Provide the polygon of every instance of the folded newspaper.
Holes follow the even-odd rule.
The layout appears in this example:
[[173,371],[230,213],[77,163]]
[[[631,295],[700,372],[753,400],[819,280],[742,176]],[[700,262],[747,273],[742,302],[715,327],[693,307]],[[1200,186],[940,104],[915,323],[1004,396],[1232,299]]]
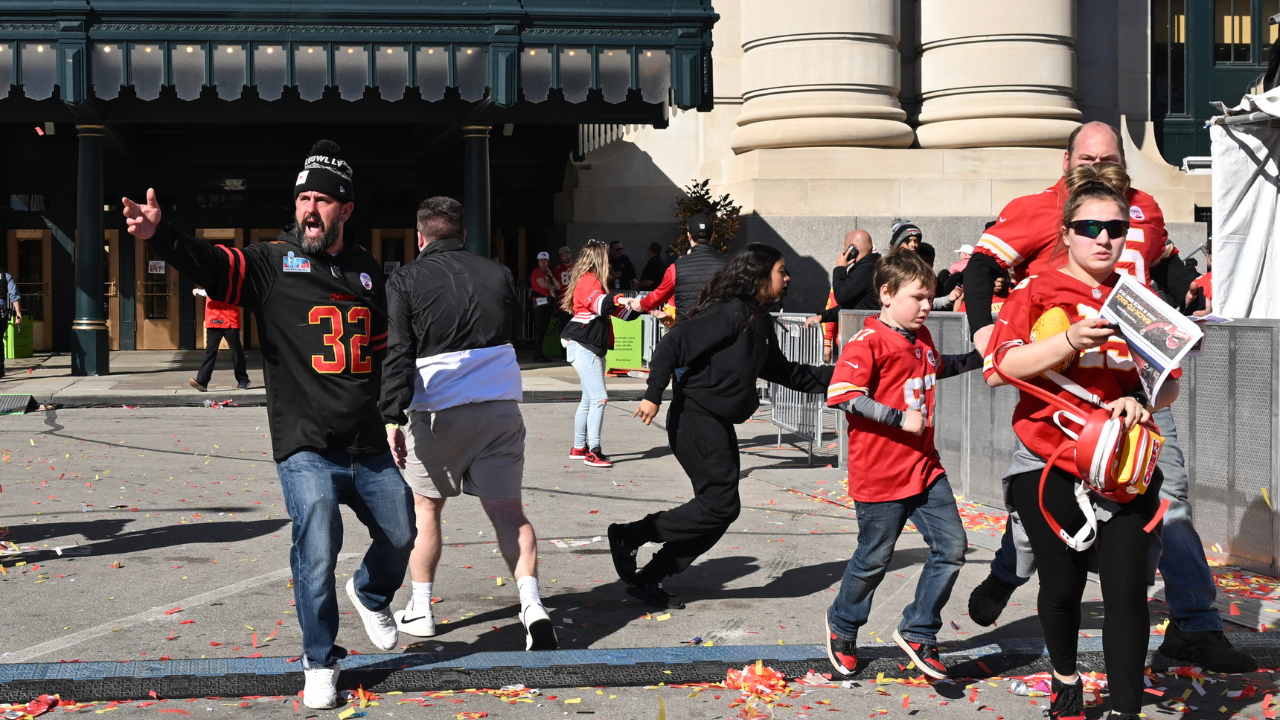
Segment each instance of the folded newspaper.
[[1129,276],[1123,274],[1101,310],[1101,316],[1117,326],[1117,331],[1125,338],[1138,369],[1143,389],[1150,401],[1154,403],[1165,380],[1203,337],[1203,331],[1197,324],[1163,301],[1153,292]]

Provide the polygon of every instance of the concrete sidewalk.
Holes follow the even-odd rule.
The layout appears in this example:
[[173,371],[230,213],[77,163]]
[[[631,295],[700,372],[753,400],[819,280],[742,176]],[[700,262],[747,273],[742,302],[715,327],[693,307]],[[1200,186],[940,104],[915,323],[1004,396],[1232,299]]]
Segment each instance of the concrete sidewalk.
[[[246,351],[250,389],[237,391],[228,351],[221,352],[207,393],[198,392],[187,383],[194,377],[203,359],[204,351],[152,351],[113,351],[110,358],[111,376],[80,377],[71,375],[70,354],[40,354],[32,358],[6,360],[6,377],[0,379],[0,394],[30,394],[41,404],[62,407],[153,406],[200,406],[208,402],[223,403],[228,400],[235,405],[263,405],[266,401],[261,354],[258,350]],[[564,362],[534,363],[531,359],[531,350],[519,350],[523,378],[524,402],[577,402],[581,397],[579,380],[572,366]],[[605,382],[612,400],[638,400],[644,394],[645,380],[633,378],[610,378]]]

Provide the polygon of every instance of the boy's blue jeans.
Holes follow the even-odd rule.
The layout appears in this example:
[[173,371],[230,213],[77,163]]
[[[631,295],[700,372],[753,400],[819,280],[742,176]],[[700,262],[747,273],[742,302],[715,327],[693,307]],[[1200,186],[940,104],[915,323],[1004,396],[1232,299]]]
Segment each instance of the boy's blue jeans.
[[936,645],[937,633],[941,626],[941,611],[949,598],[964,561],[967,538],[948,479],[944,473],[923,493],[899,500],[875,503],[857,502],[858,547],[848,564],[836,599],[827,612],[830,630],[844,640],[856,640],[859,628],[867,622],[875,590],[883,579],[892,557],[895,545],[908,520],[912,520],[930,549],[916,587],[914,600],[905,609],[898,631],[905,640]]
[[337,558],[343,543],[343,522],[338,505],[347,504],[368,530],[372,542],[354,576],[355,592],[368,609],[381,610],[388,606],[403,582],[416,532],[412,495],[389,452],[355,457],[344,452],[322,455],[312,451],[300,451],[277,465],[286,507],[293,522],[290,561],[294,582],[296,610],[303,634],[304,667],[329,665],[347,654],[335,644],[340,622],[335,575]]

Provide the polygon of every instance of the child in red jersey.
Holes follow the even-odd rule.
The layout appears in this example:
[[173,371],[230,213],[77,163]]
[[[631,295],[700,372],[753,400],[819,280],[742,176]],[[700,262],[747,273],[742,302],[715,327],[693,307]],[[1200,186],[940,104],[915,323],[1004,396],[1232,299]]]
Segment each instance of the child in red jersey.
[[828,405],[846,411],[849,430],[849,493],[856,503],[859,544],[845,571],[838,596],[827,612],[827,644],[829,657],[837,672],[848,675],[857,669],[856,640],[859,628],[867,622],[875,589],[884,576],[905,523],[911,520],[930,548],[912,603],[904,610],[903,619],[893,637],[920,670],[934,679],[944,678],[947,672],[939,657],[936,637],[942,623],[940,615],[962,566],[967,540],[950,485],[934,444],[934,387],[936,380],[977,369],[982,362],[978,353],[940,357],[924,324],[931,309],[936,280],[930,267],[915,253],[893,253],[877,261],[874,279],[883,309],[879,316],[867,317],[864,328],[844,345],[828,390]]
[[[1157,468],[1147,491],[1123,505],[1089,493],[1098,522],[1097,540],[1089,551],[1075,551],[1051,527],[1044,514],[1049,513],[1073,536],[1087,520],[1074,495],[1080,483],[1077,466],[1064,455],[1050,470],[1041,495],[1040,478],[1048,456],[1067,438],[1052,417],[1057,409],[1029,394],[1022,394],[1014,413],[1013,428],[1020,444],[1004,482],[1006,499],[1020,515],[1040,571],[1038,610],[1053,671],[1050,719],[1084,718],[1082,688],[1076,666],[1077,636],[1080,627],[1082,595],[1090,567],[1097,565],[1105,606],[1103,641],[1113,712],[1106,717],[1135,720],[1141,710],[1149,626],[1146,596],[1149,537],[1147,527],[1158,511],[1161,474]],[[1021,344],[1004,353],[999,367],[1011,377],[1023,379],[1079,408],[1085,418],[1100,405],[1110,408],[1112,418],[1124,418],[1125,431],[1150,420],[1150,410],[1171,404],[1179,391],[1176,378],[1168,378],[1154,404],[1142,395],[1139,375],[1125,342],[1098,315],[1118,279],[1116,263],[1124,256],[1130,213],[1126,193],[1129,181],[1123,168],[1110,162],[1072,168],[1067,177],[1068,200],[1063,210],[1061,238],[1054,252],[1065,256],[1065,264],[1028,278],[1008,296],[986,348],[991,351],[1013,341]],[[987,356],[985,376],[991,386],[1004,384]]]

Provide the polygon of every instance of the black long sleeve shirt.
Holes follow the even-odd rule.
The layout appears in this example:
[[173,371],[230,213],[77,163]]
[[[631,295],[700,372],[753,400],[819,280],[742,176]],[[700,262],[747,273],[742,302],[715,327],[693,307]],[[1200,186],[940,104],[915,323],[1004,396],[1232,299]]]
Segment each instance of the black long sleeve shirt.
[[350,240],[337,255],[306,253],[290,227],[276,241],[255,243],[242,250],[188,237],[163,220],[147,243],[158,254],[192,282],[205,288],[210,299],[240,305],[254,313],[258,320],[274,459],[279,463],[302,449],[325,454],[342,452],[361,456],[388,450],[378,400],[387,334],[383,275],[374,257]]
[[840,309],[861,310],[877,310],[881,307],[874,286],[874,273],[876,263],[881,256],[876,253],[871,253],[847,267],[834,267],[832,274],[832,287],[837,306],[826,310],[822,314],[822,322],[837,322]]
[[676,325],[660,342],[650,362],[650,373],[645,398],[658,405],[674,372],[681,371],[675,385],[676,392],[715,417],[735,424],[745,422],[759,407],[755,380],[761,378],[801,392],[825,394],[834,368],[805,365],[787,360],[778,345],[771,316],[765,313],[750,321],[759,304],[754,298],[742,296],[713,307]]

